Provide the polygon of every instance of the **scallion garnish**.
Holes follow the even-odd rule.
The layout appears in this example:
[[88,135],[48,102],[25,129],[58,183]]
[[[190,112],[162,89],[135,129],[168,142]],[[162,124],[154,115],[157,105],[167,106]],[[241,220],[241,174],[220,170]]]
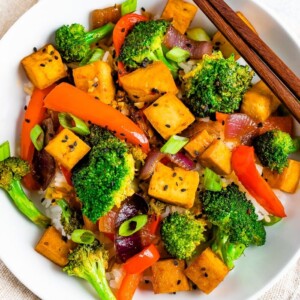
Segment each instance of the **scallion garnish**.
[[203,183],[204,189],[211,191],[221,191],[222,187],[222,182],[220,176],[218,175],[210,169],[205,167],[203,179]]
[[175,47],[171,49],[171,50],[166,53],[166,57],[169,59],[178,63],[186,61],[190,56],[190,52],[179,47],[175,46]]
[[271,226],[277,223],[283,219],[281,217],[273,216],[274,215],[270,215],[268,216],[267,216],[263,219],[260,221],[262,222],[264,226]]
[[44,143],[44,132],[40,125],[36,124],[31,130],[30,133],[30,137],[33,144],[36,149],[37,150],[39,151],[43,149]]
[[71,240],[76,243],[81,244],[91,244],[94,242],[95,238],[95,236],[93,232],[88,230],[82,229],[76,229],[72,232],[71,236]]
[[58,116],[59,122],[61,126],[70,130],[80,135],[88,135],[90,132],[88,125],[82,120],[71,114],[65,113],[59,113]]
[[90,54],[91,55],[86,56],[80,63],[79,65],[81,66],[85,65],[98,61],[102,59],[105,53],[105,51],[104,50],[100,48],[95,48],[97,49],[92,50]]
[[9,157],[10,157],[10,146],[8,141],[6,141],[0,145],[0,161],[2,161]]
[[177,153],[188,143],[189,139],[185,137],[183,137],[176,135],[174,135],[169,138],[169,139],[162,147],[160,150],[162,153],[175,154]]
[[137,0],[127,0],[121,4],[121,15],[123,16],[125,15],[133,12],[136,11],[137,7]]
[[211,39],[204,29],[199,27],[194,28],[188,29],[186,33],[187,37],[193,40],[198,41],[210,41]]
[[147,215],[143,214],[144,215],[138,215],[134,217],[123,222],[119,228],[119,235],[122,236],[129,236],[140,230],[146,224],[148,219]]

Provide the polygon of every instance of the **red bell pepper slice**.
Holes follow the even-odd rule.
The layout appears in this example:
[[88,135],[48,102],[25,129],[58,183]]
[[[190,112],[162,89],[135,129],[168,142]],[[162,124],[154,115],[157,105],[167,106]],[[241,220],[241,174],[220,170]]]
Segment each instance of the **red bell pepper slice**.
[[233,169],[239,180],[251,195],[256,199],[259,204],[271,214],[278,217],[286,217],[283,205],[282,204],[266,181],[263,179],[257,170],[255,164],[254,149],[253,147],[245,146],[241,145],[233,149],[231,161]]
[[140,282],[142,277],[142,273],[137,273],[139,274],[126,274],[123,279],[117,295],[117,300],[130,300],[132,299],[137,288]]
[[[148,19],[144,16],[133,13],[129,14],[127,14],[120,18],[118,22],[116,24],[113,31],[113,42],[117,56],[119,56],[120,52],[126,36],[131,29],[133,28],[136,23],[147,20]],[[118,62],[118,73],[120,76],[126,74],[126,71],[122,62]]]
[[[54,88],[54,84],[42,90],[36,88],[34,89],[24,115],[24,118],[22,123],[20,144],[20,157],[24,160],[28,161],[30,165],[33,159],[34,151],[34,146],[30,138],[30,134],[31,130],[35,125],[40,124],[45,117],[46,112],[46,108],[44,106],[44,99],[47,94]],[[28,173],[23,179],[23,183],[27,189],[35,190],[39,189],[39,185],[34,179],[31,173]]]
[[63,82],[56,86],[47,96],[44,101],[45,108],[60,112],[68,112],[86,121],[89,121],[97,125],[107,128],[112,131],[121,139],[125,139],[130,143],[140,146],[145,153],[149,153],[149,143],[147,138],[143,131],[130,119],[114,108],[96,99],[87,93],[67,83]]
[[143,249],[143,250],[127,260],[124,264],[123,266],[127,274],[134,274],[141,273],[149,267],[153,265],[155,262],[159,260],[160,256],[160,255],[157,249],[154,244],[150,244],[150,245]]

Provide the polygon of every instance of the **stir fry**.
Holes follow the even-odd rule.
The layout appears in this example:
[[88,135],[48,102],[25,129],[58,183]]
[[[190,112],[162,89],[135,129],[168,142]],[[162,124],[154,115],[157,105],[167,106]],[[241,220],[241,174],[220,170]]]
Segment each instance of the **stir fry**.
[[[121,4],[91,11],[92,29],[87,29],[80,23],[66,24],[56,29],[53,40],[22,59],[21,64],[30,84],[26,89],[29,97],[21,126],[20,152],[18,157],[11,157],[8,141],[0,145],[0,187],[4,189],[22,214],[41,228],[41,237],[34,250],[58,266],[66,274],[84,279],[92,285],[100,299],[130,300],[141,285],[157,294],[199,290],[205,294],[211,293],[234,268],[238,268],[238,260],[249,247],[263,246],[268,238],[266,228],[287,217],[284,207],[275,190],[295,194],[299,183],[300,163],[289,155],[299,150],[299,140],[293,133],[293,119],[265,83],[254,77],[254,73],[219,31],[211,36],[203,28],[191,26],[198,9],[194,4],[180,0],[169,0],[158,17],[145,8],[138,10],[136,1],[128,0]],[[41,196],[42,210],[25,194],[29,190],[37,193]],[[237,15],[255,32],[253,27],[242,13]]]

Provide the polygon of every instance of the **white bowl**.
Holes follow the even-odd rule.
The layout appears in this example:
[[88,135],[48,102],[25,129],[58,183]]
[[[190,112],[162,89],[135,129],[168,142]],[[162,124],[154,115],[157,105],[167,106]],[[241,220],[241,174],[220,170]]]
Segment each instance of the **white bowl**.
[[[23,91],[23,85],[26,80],[24,73],[19,63],[24,56],[30,54],[34,47],[40,48],[46,43],[52,40],[55,29],[62,25],[77,22],[89,26],[89,12],[94,9],[109,6],[115,3],[109,0],[88,0],[84,1],[76,0],[43,0],[33,7],[14,24],[0,42],[0,80],[1,84],[0,95],[0,143],[9,139],[12,150],[18,148],[20,128],[20,123],[25,103],[25,95]],[[236,262],[236,266],[219,286],[216,290],[207,296],[199,292],[181,293],[174,295],[155,295],[149,291],[139,291],[135,294],[134,299],[155,299],[159,300],[172,299],[202,299],[237,300],[255,298],[275,281],[278,275],[282,273],[298,256],[300,245],[300,236],[298,230],[300,226],[300,218],[299,191],[296,195],[283,196],[283,203],[286,208],[287,218],[274,226],[267,229],[267,241],[265,246],[247,249],[244,256]],[[95,299],[95,292],[82,280],[69,277],[49,261],[34,251],[34,247],[43,232],[20,214],[1,190],[0,197],[0,256],[3,261],[16,276],[22,282],[39,297],[45,300],[74,299]],[[236,10],[241,10],[253,24],[261,36],[274,50],[296,73],[300,76],[300,47],[279,22],[254,1],[246,0],[227,1]],[[160,13],[166,1],[152,0],[153,1],[140,0],[139,6],[155,12]],[[194,22],[201,25],[210,33],[214,33],[215,29],[203,14],[199,12]]]

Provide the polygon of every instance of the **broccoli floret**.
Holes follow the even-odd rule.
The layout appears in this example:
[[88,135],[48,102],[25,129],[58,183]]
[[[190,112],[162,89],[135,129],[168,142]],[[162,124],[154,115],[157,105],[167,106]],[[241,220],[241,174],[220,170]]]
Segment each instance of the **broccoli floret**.
[[72,233],[75,229],[81,229],[83,226],[83,219],[82,214],[80,210],[76,210],[70,207],[68,203],[64,199],[60,199],[56,201],[57,205],[59,205],[62,210],[60,221],[64,231],[64,235],[70,237]]
[[75,23],[71,25],[64,25],[57,29],[55,33],[55,42],[57,49],[60,53],[64,61],[69,62],[79,62],[86,58],[90,53],[91,49],[91,45],[104,37],[110,33],[111,33],[115,24],[109,23],[99,28],[87,32],[83,25]]
[[296,151],[297,148],[294,141],[288,133],[278,130],[270,130],[254,138],[253,143],[254,148],[256,154],[263,166],[270,168],[273,171],[280,173],[282,173],[284,168],[288,165],[288,157],[291,153]]
[[234,267],[233,261],[237,259],[243,252],[245,248],[251,245],[259,246],[265,244],[266,236],[265,228],[262,223],[258,221],[258,217],[255,212],[255,209],[252,203],[246,198],[245,193],[241,192],[236,184],[232,183],[220,191],[211,191],[207,190],[203,191],[198,195],[203,205],[203,211],[208,220],[214,227],[214,237],[212,241],[212,248],[223,260],[230,269]]
[[134,178],[134,160],[129,151],[129,147],[122,141],[116,137],[108,130],[95,126],[90,127],[91,132],[89,136],[85,137],[85,141],[91,146],[90,152],[73,168],[72,175],[72,181],[77,195],[81,201],[83,214],[87,216],[92,222],[96,222],[98,218],[104,215],[115,206],[119,206],[121,202],[127,197],[132,195],[134,191],[130,186]]
[[203,219],[196,219],[193,215],[189,214],[179,214],[178,212],[174,212],[169,215],[163,220],[161,228],[161,237],[165,247],[169,254],[176,258],[183,259],[187,259],[191,257],[195,251],[196,247],[203,241],[205,240],[204,234],[206,223]]
[[93,244],[80,244],[69,254],[68,258],[69,262],[62,270],[70,276],[75,276],[84,279],[90,283],[94,288],[99,296],[103,300],[110,300],[115,299],[115,297],[111,290],[109,286],[106,278],[105,271],[108,265],[108,253],[98,241],[99,240],[95,240]]
[[178,66],[170,62],[165,58],[162,44],[165,35],[169,26],[170,26],[170,22],[163,20],[148,20],[150,21],[140,22],[136,24],[131,32],[127,35],[123,44],[121,50],[118,60],[124,63],[125,66],[132,68],[136,68],[143,65],[147,64],[153,61],[162,61],[167,66],[174,76],[176,75],[178,70]]
[[28,198],[23,189],[21,184],[21,180],[24,176],[30,172],[30,168],[29,164],[25,161],[19,158],[15,157],[9,157],[4,160],[0,162],[0,188],[4,189],[9,195],[18,209],[28,218],[33,222],[38,225],[43,227],[47,227],[50,223],[50,219],[41,213],[35,206],[32,201]]
[[226,59],[223,57],[221,51],[208,55],[204,55],[202,59],[193,70],[183,76],[184,101],[196,117],[204,117],[216,112],[231,113],[238,109],[244,94],[248,88],[254,75],[253,71],[250,71],[248,66],[243,66],[236,62],[233,55]]

